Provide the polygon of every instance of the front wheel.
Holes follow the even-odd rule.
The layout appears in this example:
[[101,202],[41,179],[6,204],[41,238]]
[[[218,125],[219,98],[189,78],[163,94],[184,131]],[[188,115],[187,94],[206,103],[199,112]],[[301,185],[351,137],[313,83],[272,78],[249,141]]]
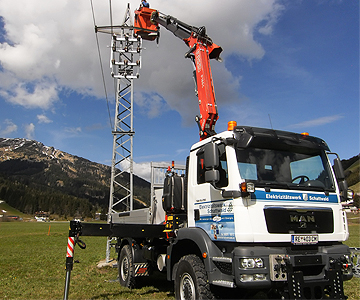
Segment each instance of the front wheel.
[[133,288],[135,285],[134,266],[132,252],[130,245],[125,245],[121,250],[119,256],[118,265],[119,279],[120,285],[129,288]]
[[214,297],[210,290],[210,286],[207,279],[207,276],[204,265],[202,261],[198,256],[194,255],[186,255],[180,259],[176,270],[174,286],[176,299],[186,300],[209,299],[214,299]]

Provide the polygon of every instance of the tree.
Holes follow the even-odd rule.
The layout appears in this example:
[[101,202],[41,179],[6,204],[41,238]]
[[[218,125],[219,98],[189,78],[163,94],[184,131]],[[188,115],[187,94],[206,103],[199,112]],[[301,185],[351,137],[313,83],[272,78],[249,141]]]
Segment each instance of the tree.
[[360,208],[360,195],[356,194],[355,195],[353,201],[354,202],[354,206],[357,206],[355,207]]

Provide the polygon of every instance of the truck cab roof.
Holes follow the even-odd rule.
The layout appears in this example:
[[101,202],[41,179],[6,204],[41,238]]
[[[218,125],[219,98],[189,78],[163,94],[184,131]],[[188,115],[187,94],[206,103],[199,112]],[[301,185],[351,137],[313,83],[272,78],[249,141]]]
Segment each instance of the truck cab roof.
[[[255,147],[259,148],[278,149],[289,150],[305,152],[331,151],[325,141],[317,137],[311,136],[306,133],[297,133],[279,130],[248,126],[236,126],[233,131],[225,131],[217,134],[211,137],[212,140],[223,139],[233,139],[237,140],[237,147],[240,148]],[[208,138],[193,145],[191,150],[194,150],[209,142],[211,140]]]

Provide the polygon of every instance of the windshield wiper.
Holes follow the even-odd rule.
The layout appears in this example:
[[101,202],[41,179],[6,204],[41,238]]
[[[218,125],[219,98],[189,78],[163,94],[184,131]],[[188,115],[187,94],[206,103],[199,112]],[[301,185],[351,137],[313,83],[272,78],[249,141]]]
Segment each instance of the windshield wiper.
[[306,186],[308,185],[303,185],[290,183],[280,182],[266,182],[252,181],[255,185],[255,187],[259,187],[266,188],[271,189],[269,188],[276,189],[288,189],[308,191],[314,191],[325,192],[323,193],[327,194],[330,192],[334,192],[336,190],[327,188],[320,186],[312,185]]
[[325,192],[323,193],[328,194],[330,192],[335,192],[335,190],[319,186],[313,186],[299,185],[295,185],[290,187],[292,189],[301,190],[310,191],[314,191]]
[[286,183],[272,182],[255,182],[255,186],[258,187],[263,187],[274,188],[287,189],[291,188],[288,186],[290,185]]
[[316,186],[309,186],[297,184],[295,186],[295,184],[291,186],[292,189],[305,190],[309,190],[322,191],[326,190],[322,187]]

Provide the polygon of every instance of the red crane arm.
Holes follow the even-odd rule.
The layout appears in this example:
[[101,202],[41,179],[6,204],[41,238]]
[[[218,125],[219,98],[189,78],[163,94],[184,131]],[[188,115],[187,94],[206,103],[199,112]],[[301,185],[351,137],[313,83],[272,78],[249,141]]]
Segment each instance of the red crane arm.
[[218,115],[215,95],[210,63],[210,59],[220,60],[220,55],[222,48],[214,43],[206,34],[205,27],[199,27],[192,26],[180,21],[173,17],[164,15],[155,10],[144,7],[140,7],[135,13],[135,19],[134,26],[136,35],[140,35],[143,39],[150,40],[155,40],[159,35],[159,25],[161,25],[171,32],[176,36],[184,41],[190,48],[185,57],[190,58],[194,65],[195,70],[194,75],[196,86],[196,93],[198,97],[200,116],[195,117],[199,127],[200,141],[215,134],[215,124],[218,119]]
[[184,41],[193,51],[193,57],[192,57],[195,67],[196,72],[195,73],[198,100],[200,112],[200,116],[196,118],[199,126],[200,141],[210,136],[215,134],[215,124],[218,119],[218,115],[215,94],[211,71],[209,53],[213,44],[209,46],[194,35]]

